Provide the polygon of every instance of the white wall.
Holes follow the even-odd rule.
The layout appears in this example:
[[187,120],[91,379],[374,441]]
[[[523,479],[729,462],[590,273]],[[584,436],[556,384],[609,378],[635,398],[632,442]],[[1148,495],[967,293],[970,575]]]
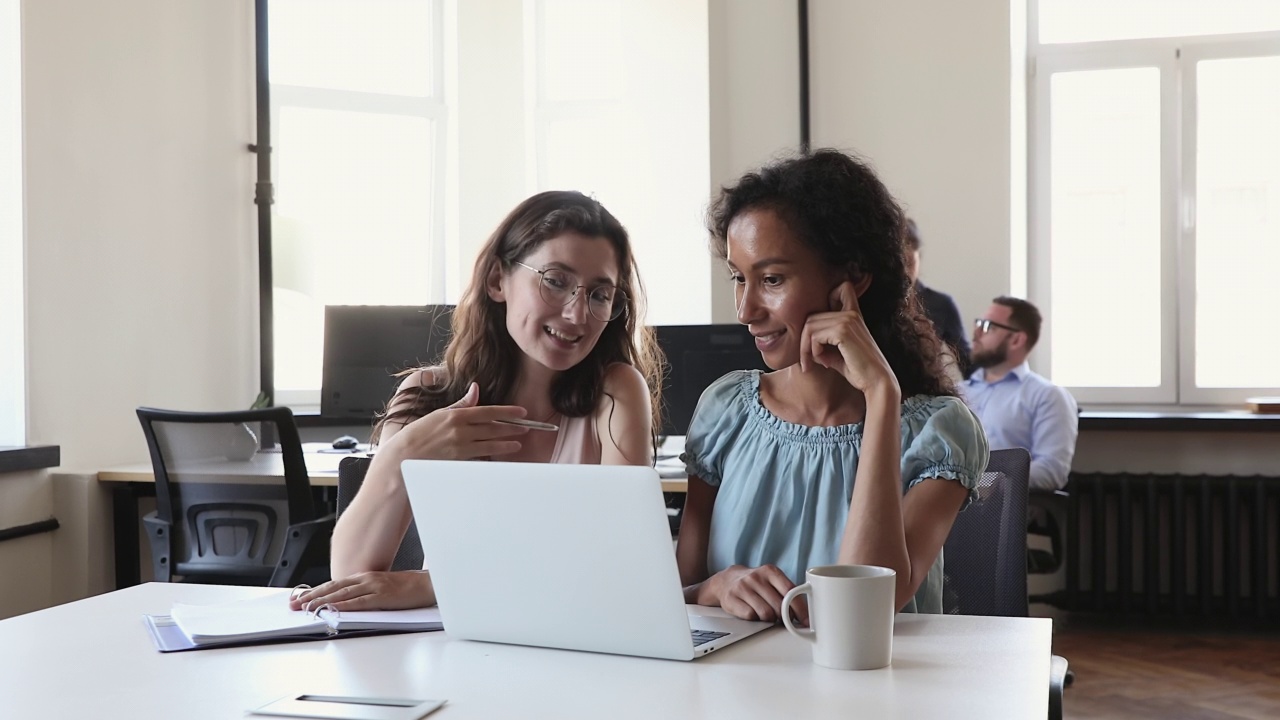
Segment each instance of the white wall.
[[[711,199],[722,186],[733,184],[740,175],[763,164],[776,155],[797,149],[800,141],[799,100],[798,10],[795,0],[709,0],[709,19],[711,158]],[[736,323],[732,286],[723,263],[712,261],[710,268],[712,280],[712,323]],[[689,251],[707,250],[705,242]]]
[[133,408],[142,404],[187,409],[247,408],[257,394],[258,357],[255,205],[251,201],[255,162],[245,146],[254,140],[252,1],[186,2],[167,0],[24,0],[22,9],[25,146],[29,441],[61,445],[64,468],[87,470],[146,458],[145,445]]
[[[928,0],[865,2],[814,0],[810,2],[810,75],[812,147],[840,147],[869,159],[906,209],[920,223],[925,245],[922,275],[925,282],[954,296],[966,316],[980,314],[992,297],[1010,290],[1011,236],[1011,154],[1011,81],[1018,71],[1011,63],[1009,0],[976,0],[964,3],[939,3]],[[799,143],[797,7],[791,0],[711,0],[712,156],[713,189],[782,152],[793,150]],[[714,267],[713,321],[734,322],[731,286],[720,279],[720,267]]]
[[[53,579],[55,560],[53,549],[55,536],[60,530],[53,533],[42,533],[0,543],[0,619],[43,608],[52,604]],[[0,474],[0,528],[19,526],[45,520],[54,515],[53,491],[46,470]]]
[[47,475],[28,481],[63,526],[54,533],[7,543],[0,553],[0,575],[42,588],[40,597],[0,598],[3,611],[33,609],[103,591],[112,585],[109,497],[91,474],[101,467],[146,460],[145,444],[133,409],[141,404],[186,409],[246,408],[256,395],[258,372],[256,226],[252,192],[255,164],[245,146],[254,140],[252,0],[177,3],[170,0],[23,0],[24,169],[26,209],[27,381],[28,441],[61,445],[63,468],[83,473]]
[[851,2],[844,0],[811,0],[810,4],[813,147],[832,146],[854,151],[871,161],[890,189],[919,224],[923,240],[922,279],[932,287],[954,295],[964,317],[977,317],[993,297],[1010,290],[1010,205],[1011,129],[1010,0]]
[[530,193],[525,164],[524,27],[523,0],[457,0],[456,9],[457,65],[447,67],[446,91],[451,109],[452,132],[456,133],[455,157],[451,158],[451,169],[457,176],[457,198],[452,222],[456,224],[455,245],[449,253],[450,268],[466,268],[464,272],[453,273],[448,283],[448,301],[455,302],[469,282],[477,253],[506,214]]

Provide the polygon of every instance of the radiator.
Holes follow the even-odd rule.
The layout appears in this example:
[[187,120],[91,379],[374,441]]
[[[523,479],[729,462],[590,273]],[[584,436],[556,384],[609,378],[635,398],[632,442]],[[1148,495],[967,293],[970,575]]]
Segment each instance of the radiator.
[[1280,620],[1280,477],[1263,477],[1072,473],[1068,490],[1066,603],[1067,609],[1182,616],[1200,615]]

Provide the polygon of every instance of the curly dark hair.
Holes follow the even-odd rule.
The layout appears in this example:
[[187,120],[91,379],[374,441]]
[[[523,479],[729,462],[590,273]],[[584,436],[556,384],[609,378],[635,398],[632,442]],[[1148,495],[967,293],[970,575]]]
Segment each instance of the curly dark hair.
[[636,268],[628,233],[620,222],[598,201],[574,191],[547,191],[520,202],[498,226],[479,253],[472,279],[452,315],[452,337],[439,364],[443,371],[440,384],[397,392],[373,429],[372,442],[377,442],[386,423],[408,423],[459,400],[474,380],[478,384],[482,404],[504,404],[510,402],[518,374],[518,359],[523,354],[506,329],[506,305],[489,298],[484,283],[495,267],[505,273],[547,241],[568,232],[607,239],[615,251],[619,272],[618,287],[626,293],[627,303],[624,313],[608,324],[586,359],[558,375],[552,386],[552,404],[556,411],[567,417],[583,417],[594,411],[604,393],[602,381],[609,365],[618,362],[634,365],[648,383],[653,410],[652,438],[660,427],[660,392],[664,361],[650,328],[644,325],[646,295]]
[[941,344],[906,273],[904,253],[907,223],[903,210],[866,162],[837,150],[821,149],[806,155],[783,158],[740,178],[736,185],[723,188],[709,209],[707,219],[713,252],[727,260],[727,232],[733,219],[747,210],[771,210],[830,267],[843,268],[852,279],[870,274],[872,281],[859,302],[867,327],[895,374],[904,399],[919,394],[956,396],[956,388],[943,369]]

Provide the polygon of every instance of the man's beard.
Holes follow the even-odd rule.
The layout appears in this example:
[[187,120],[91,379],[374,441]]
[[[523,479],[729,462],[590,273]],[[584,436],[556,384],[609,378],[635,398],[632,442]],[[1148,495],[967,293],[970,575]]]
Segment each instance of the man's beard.
[[971,365],[973,369],[984,369],[997,366],[1005,362],[1008,357],[1008,337],[997,346],[989,350],[975,350],[972,355],[971,360]]

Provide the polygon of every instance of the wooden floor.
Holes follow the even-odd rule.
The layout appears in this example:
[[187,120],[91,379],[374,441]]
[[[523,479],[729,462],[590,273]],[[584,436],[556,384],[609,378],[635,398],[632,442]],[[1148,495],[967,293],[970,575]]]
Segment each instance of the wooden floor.
[[1075,683],[1065,691],[1064,706],[1066,719],[1188,718],[1198,720],[1280,720],[1280,629],[1273,625],[1261,630],[1238,623],[1232,626],[1209,626],[1202,622],[1176,623],[1170,620],[1125,620],[1086,615],[1043,613],[1054,616],[1054,653],[1066,657],[1075,675]]

